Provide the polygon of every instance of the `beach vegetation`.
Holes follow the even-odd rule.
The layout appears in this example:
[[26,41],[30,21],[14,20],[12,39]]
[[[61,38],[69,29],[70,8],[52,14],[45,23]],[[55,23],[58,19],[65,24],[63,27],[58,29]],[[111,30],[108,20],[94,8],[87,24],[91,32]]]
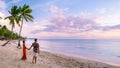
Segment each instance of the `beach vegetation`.
[[11,36],[11,40],[13,37],[12,38],[13,33],[13,29],[17,23],[18,26],[20,26],[18,19],[18,17],[19,11],[17,6],[15,5],[10,9],[12,10],[8,11],[10,15],[10,16],[5,17],[6,20],[7,18],[10,22],[8,23],[10,24],[12,28],[11,29],[11,34],[12,32]]
[[[12,10],[8,11],[10,15],[4,18],[6,19],[4,20],[8,19],[9,20],[9,24],[10,24],[12,28],[11,27],[11,31],[7,31],[6,35],[5,33],[4,35],[7,37],[8,36],[8,39],[10,36],[12,41],[13,38],[20,38],[21,37],[21,33],[23,24],[24,21],[29,22],[29,21],[33,21],[34,18],[33,17],[31,14],[32,13],[32,9],[30,9],[30,6],[25,4],[26,5],[21,6],[23,7],[14,5],[11,9]],[[17,24],[20,28],[18,37],[17,35],[17,33],[16,35],[13,31],[13,27],[14,29]],[[18,39],[18,45],[20,45],[20,39]],[[7,34],[8,33],[9,33],[9,35]],[[10,41],[11,40],[9,40],[9,41]]]
[[[19,37],[20,36],[16,33],[14,33],[10,30],[4,25],[5,26],[0,25],[0,37],[6,39],[11,39],[11,35],[13,40],[14,39],[23,38],[21,36]],[[12,36],[12,34],[13,34],[13,35]]]
[[[30,6],[25,4],[25,6],[24,4],[21,8],[21,6],[18,8],[19,12],[18,21],[20,21],[21,22],[20,27],[19,36],[21,36],[22,26],[23,26],[23,22],[26,21],[26,22],[33,21],[34,18],[33,17],[31,14],[32,13],[32,9],[30,9]],[[18,45],[20,45],[20,38],[18,41]]]

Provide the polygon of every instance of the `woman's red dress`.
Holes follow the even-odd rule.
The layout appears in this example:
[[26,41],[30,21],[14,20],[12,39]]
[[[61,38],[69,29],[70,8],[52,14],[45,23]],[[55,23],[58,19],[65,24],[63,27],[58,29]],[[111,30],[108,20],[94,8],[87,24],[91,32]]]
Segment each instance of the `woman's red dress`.
[[24,43],[23,46],[23,55],[21,59],[22,60],[26,60],[27,59],[26,54],[26,47]]

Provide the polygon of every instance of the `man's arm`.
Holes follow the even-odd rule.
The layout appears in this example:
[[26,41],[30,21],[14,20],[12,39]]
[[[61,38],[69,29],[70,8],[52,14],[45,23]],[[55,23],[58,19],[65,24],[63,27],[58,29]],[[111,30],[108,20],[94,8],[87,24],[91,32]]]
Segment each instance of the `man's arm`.
[[38,53],[40,53],[39,43],[38,46]]
[[40,49],[38,47],[38,53],[40,53]]
[[30,48],[28,48],[29,51],[32,47],[32,44]]

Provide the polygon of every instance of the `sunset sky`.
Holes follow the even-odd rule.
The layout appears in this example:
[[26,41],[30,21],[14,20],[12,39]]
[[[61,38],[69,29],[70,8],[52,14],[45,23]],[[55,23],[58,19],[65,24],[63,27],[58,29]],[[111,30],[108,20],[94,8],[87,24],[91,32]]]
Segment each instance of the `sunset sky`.
[[[47,38],[54,39],[58,38],[56,39],[120,39],[120,0],[0,0],[0,15],[1,17],[5,17],[9,15],[8,10],[10,10],[13,5],[22,6],[25,4],[30,5],[30,7],[33,11],[32,14],[34,18],[34,21],[32,22],[24,22],[22,33],[22,36],[32,38],[32,37],[37,38],[45,39]],[[0,20],[0,24],[5,25],[7,25],[8,28],[11,29],[11,26],[9,26],[9,20]],[[20,28],[17,25],[14,29],[14,32],[18,32]]]

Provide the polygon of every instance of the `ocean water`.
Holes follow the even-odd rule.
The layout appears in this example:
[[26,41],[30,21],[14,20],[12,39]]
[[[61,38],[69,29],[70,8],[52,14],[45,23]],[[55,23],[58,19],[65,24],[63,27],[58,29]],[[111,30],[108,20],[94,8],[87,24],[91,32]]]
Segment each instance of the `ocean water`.
[[[109,63],[114,64],[120,65],[120,40],[103,40],[87,39],[39,39],[38,41],[40,45],[40,49],[46,51],[55,52],[60,53],[73,55],[82,57],[90,59],[92,59],[100,61]],[[27,39],[27,41],[26,41],[28,48],[32,43],[33,41],[34,43],[34,39]]]

